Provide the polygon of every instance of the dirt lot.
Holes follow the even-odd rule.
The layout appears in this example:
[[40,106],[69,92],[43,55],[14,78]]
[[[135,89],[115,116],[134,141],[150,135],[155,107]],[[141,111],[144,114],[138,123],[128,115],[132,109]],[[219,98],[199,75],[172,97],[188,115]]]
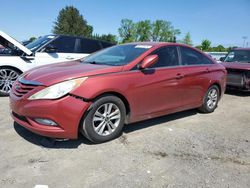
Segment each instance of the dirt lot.
[[56,142],[54,146],[49,144],[41,137],[33,134],[19,126],[14,124],[9,115],[8,97],[0,97],[0,177],[0,188],[11,187],[32,188],[38,185],[46,185],[50,188],[108,187],[179,187],[250,187],[250,94],[238,92],[230,92],[223,97],[217,110],[212,114],[201,114],[194,110],[179,113],[126,126],[122,137],[108,143],[97,145],[93,145],[82,137],[76,141],[66,141]]

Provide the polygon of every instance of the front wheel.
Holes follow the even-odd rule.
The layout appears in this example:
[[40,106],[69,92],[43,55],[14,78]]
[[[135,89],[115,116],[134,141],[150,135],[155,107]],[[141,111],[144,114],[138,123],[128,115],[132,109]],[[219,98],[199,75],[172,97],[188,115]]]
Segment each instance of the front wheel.
[[220,95],[218,86],[214,85],[210,87],[206,93],[206,94],[203,99],[203,103],[201,107],[200,106],[199,110],[204,113],[209,113],[213,112],[216,108],[219,100],[219,97]]
[[83,134],[86,137],[91,141],[95,143],[100,143],[108,141],[113,139],[119,136],[120,135],[125,122],[126,110],[123,101],[119,98],[115,96],[111,95],[107,95],[100,98],[95,101],[91,106],[85,117],[84,117],[81,125],[80,130]]
[[8,96],[12,87],[13,84],[20,75],[21,74],[20,72],[10,68],[0,68],[0,95],[3,96]]

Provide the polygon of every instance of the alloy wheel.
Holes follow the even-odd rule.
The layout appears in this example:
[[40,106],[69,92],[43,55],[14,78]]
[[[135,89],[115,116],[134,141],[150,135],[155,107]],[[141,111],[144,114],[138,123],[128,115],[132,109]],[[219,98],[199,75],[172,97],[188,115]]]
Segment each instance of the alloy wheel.
[[212,109],[216,106],[218,98],[218,93],[216,89],[214,88],[212,88],[208,93],[207,100],[207,104],[208,108]]
[[7,94],[9,93],[11,89],[13,84],[17,78],[18,78],[20,74],[16,71],[11,69],[0,69],[0,92]]
[[117,105],[113,103],[105,103],[98,108],[94,114],[92,122],[93,126],[95,131],[98,135],[105,136],[109,135],[115,131],[119,124],[121,119],[121,112]]

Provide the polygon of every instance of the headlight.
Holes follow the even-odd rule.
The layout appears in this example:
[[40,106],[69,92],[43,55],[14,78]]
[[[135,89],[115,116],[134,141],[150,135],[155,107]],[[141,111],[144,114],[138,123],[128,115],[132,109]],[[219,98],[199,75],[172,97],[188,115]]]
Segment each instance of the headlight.
[[82,77],[84,78],[75,79],[66,81],[53,85],[42,90],[34,94],[28,98],[29,100],[44,99],[56,99],[61,97],[67,94],[71,91],[76,88],[88,78],[86,77]]

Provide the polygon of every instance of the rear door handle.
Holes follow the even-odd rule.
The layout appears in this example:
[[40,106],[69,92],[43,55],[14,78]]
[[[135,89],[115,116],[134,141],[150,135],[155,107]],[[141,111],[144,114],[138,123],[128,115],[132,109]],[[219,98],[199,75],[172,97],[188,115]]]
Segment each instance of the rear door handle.
[[183,75],[180,73],[179,72],[176,76],[176,79],[181,79],[185,76]]

